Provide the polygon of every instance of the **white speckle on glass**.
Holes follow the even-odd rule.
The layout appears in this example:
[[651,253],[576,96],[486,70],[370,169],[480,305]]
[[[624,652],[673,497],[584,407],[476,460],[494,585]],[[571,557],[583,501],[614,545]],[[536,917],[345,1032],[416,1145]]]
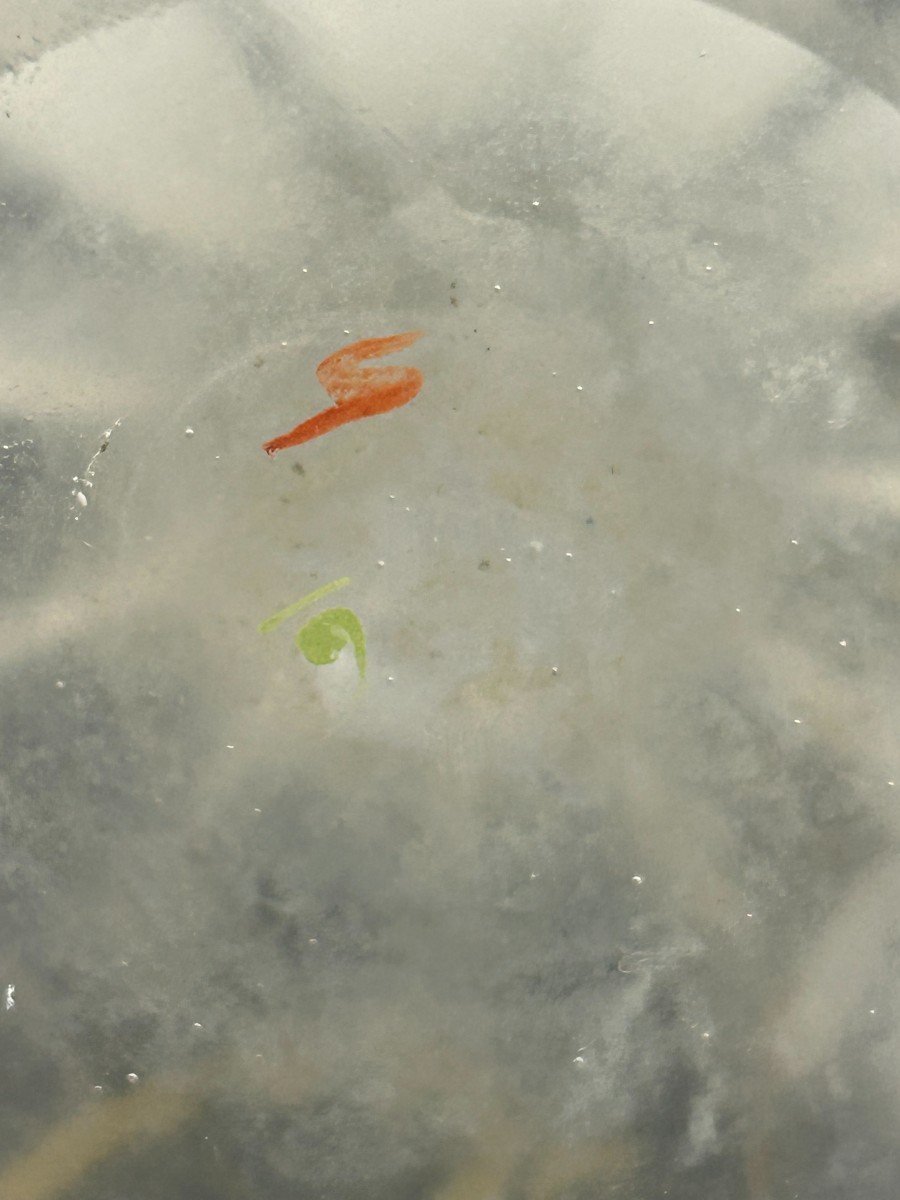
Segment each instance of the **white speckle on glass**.
[[85,507],[88,503],[86,495],[81,491],[77,491],[75,495],[76,502],[82,507]]
[[385,565],[385,560],[377,560],[377,566],[382,569]]
[[582,1055],[578,1055],[573,1059],[573,1063],[580,1065],[585,1065],[585,1059]]
[[55,687],[60,690],[65,688],[66,684],[64,680],[57,680],[55,683]]
[[793,721],[794,724],[799,725],[803,723],[801,718],[794,718]]
[[191,427],[185,427],[184,433],[186,437],[192,437],[194,434],[194,429]]
[[576,390],[581,391],[583,391],[583,386],[581,385],[576,385]]
[[15,990],[15,984],[8,984],[5,989],[4,1002],[4,1007],[5,1011],[9,1011],[15,1007],[16,1003],[14,996]]
[[643,876],[635,874],[631,878],[631,882],[639,885],[643,883]]
[[127,1081],[131,1084],[135,1084],[139,1081],[139,1077],[137,1073],[131,1072],[126,1075]]
[[225,748],[230,750],[234,750],[235,748],[234,744],[226,744]]
[[203,1025],[199,1022],[193,1022],[193,1028],[198,1029],[202,1029]]
[[540,202],[537,198],[532,201],[532,206],[534,207],[538,207],[540,206]]
[[567,551],[564,556],[568,559],[572,559],[573,557],[573,553],[569,551]]

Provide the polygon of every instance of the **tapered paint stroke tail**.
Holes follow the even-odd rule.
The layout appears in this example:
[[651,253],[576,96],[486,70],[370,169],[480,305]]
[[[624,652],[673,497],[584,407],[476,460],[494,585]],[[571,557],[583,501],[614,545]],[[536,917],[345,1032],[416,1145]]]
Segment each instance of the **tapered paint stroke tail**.
[[417,368],[404,366],[364,367],[359,364],[371,359],[385,356],[407,348],[423,335],[422,331],[412,331],[382,338],[364,339],[343,347],[322,361],[316,369],[317,378],[333,401],[333,406],[319,412],[290,431],[265,443],[263,448],[270,457],[279,450],[302,444],[352,421],[384,413],[408,403],[417,395],[423,385],[423,376]]

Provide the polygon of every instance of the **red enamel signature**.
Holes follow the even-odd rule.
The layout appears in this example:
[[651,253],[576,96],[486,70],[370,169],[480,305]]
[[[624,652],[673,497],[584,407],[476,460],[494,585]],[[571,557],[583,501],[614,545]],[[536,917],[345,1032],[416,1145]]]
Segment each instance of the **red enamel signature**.
[[408,403],[419,393],[424,378],[417,368],[399,366],[363,367],[358,364],[370,359],[384,356],[406,348],[423,335],[421,331],[413,331],[382,338],[363,339],[342,348],[322,361],[316,369],[317,378],[334,402],[333,406],[325,409],[300,424],[290,431],[265,443],[263,448],[270,457],[278,450],[302,444],[351,421],[384,413]]

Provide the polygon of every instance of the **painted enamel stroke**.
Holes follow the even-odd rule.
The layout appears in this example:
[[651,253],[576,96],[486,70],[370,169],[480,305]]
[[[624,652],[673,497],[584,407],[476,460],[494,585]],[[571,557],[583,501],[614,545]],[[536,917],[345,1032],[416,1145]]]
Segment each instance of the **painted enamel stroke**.
[[299,445],[352,421],[385,413],[406,404],[417,395],[423,385],[423,376],[417,368],[404,366],[366,367],[359,364],[371,359],[385,356],[407,348],[423,335],[421,331],[412,331],[382,338],[364,339],[343,347],[322,361],[317,368],[317,378],[333,401],[333,406],[325,409],[300,424],[290,431],[265,443],[263,448],[270,457],[279,450]]
[[[346,645],[352,645],[360,678],[364,680],[366,669],[366,641],[363,628],[356,614],[347,607],[334,607],[326,610],[307,621],[295,636],[295,644],[309,662],[318,666],[334,663]],[[261,634],[270,633],[284,622],[332,592],[350,584],[350,577],[343,577],[319,588],[261,622],[258,628]]]

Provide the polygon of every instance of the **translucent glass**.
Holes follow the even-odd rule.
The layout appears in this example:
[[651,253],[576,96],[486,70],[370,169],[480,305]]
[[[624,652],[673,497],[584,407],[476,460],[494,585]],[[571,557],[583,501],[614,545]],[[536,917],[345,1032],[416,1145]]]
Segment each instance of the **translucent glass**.
[[[9,68],[0,79],[2,714],[0,725],[0,1197],[4,1200],[606,1200],[894,1200],[899,1193],[897,617],[900,9],[890,4],[749,2],[718,8],[688,0],[207,0],[163,4],[5,0],[0,39]],[[352,343],[417,332],[359,381],[318,365]],[[312,437],[266,456],[263,445],[322,413]]]

